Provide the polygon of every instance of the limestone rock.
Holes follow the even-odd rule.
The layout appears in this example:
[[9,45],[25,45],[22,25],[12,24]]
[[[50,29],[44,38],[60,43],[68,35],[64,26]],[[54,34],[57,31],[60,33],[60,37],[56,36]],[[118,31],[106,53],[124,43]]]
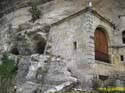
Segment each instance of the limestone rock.
[[[63,90],[65,87],[72,85],[72,84],[77,82],[77,79],[71,76],[71,74],[67,69],[65,62],[62,62],[64,61],[60,58],[55,58],[57,59],[53,58],[53,62],[52,60],[49,66],[48,72],[44,78],[44,81],[43,88],[42,88],[45,93],[57,93],[55,92]],[[47,87],[48,86],[50,87]]]
[[36,23],[33,27],[32,24],[28,23],[23,23],[25,24],[20,25],[18,29],[21,31],[19,33],[18,31],[15,35],[15,41],[11,43],[13,43],[10,49],[11,49],[10,52],[11,50],[13,54],[16,50],[18,53],[16,54],[25,55],[29,55],[37,53],[42,54],[44,53],[44,51],[46,43],[48,37],[48,33],[50,29],[50,26],[46,24],[40,24],[42,25],[37,24]]
[[[17,93],[36,93],[33,91],[37,91],[37,92],[41,90],[42,92],[43,93],[56,93],[58,91],[64,91],[66,87],[72,87],[74,83],[78,82],[77,81],[77,79],[71,76],[71,74],[67,69],[66,65],[65,64],[61,58],[53,57],[50,60],[50,56],[46,56],[36,54],[29,56],[20,58],[19,67],[17,77],[17,84],[18,90],[17,88]],[[47,63],[45,62],[46,60],[47,62]],[[48,63],[49,62],[51,63]]]
[[46,60],[44,56],[39,56],[37,53],[36,55],[32,55],[27,57],[21,58],[20,59],[18,72],[17,76],[17,80],[20,81],[17,83],[21,84],[27,81],[27,80],[30,81],[35,81],[36,77],[36,74],[39,67],[43,67],[47,64],[43,62],[45,61],[43,60]]
[[21,86],[17,88],[17,93],[35,93],[36,89],[37,91],[38,84],[31,82],[28,81]]
[[21,23],[18,27],[18,31],[26,30],[27,29],[32,28],[33,24],[29,22],[26,23],[22,24]]

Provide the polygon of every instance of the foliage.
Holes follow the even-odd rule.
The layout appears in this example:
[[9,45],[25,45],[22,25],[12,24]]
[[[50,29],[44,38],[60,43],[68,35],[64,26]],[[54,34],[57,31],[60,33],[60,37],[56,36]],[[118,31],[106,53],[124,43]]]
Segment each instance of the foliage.
[[0,66],[0,74],[1,78],[13,78],[13,76],[15,76],[17,72],[17,67],[14,61],[15,60],[9,59],[9,55],[6,53],[4,53],[3,56],[2,60],[2,64]]
[[31,8],[29,10],[30,14],[31,12],[32,18],[31,20],[34,22],[38,19],[39,19],[41,15],[41,11],[37,8],[37,4],[34,2],[31,3]]
[[64,93],[97,93],[93,91],[94,92],[87,92],[79,91],[71,90],[67,92]]
[[125,93],[125,88],[121,87],[108,87],[106,88],[100,88],[97,90],[101,93]]
[[3,56],[2,61],[1,59],[2,63],[0,65],[0,93],[10,93],[10,89],[11,91],[12,86],[15,86],[11,83],[15,83],[13,81],[17,73],[17,67],[14,60],[13,60],[9,58],[9,54],[8,53],[4,53]]

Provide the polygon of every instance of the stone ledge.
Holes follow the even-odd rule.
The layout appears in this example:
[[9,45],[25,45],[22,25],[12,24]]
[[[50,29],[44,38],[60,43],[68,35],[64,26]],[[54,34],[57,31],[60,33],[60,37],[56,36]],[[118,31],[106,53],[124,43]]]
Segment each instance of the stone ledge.
[[107,63],[95,60],[95,63],[104,65],[113,66],[113,64],[111,63]]

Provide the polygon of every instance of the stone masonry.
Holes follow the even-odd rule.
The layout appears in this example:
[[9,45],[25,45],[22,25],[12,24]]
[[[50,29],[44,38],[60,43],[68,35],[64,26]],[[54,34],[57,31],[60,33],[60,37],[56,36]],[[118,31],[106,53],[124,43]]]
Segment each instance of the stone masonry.
[[[33,23],[31,21],[30,23],[31,15],[28,11],[29,7],[22,8],[12,13],[5,15],[2,19],[0,31],[0,53],[7,51],[13,55],[15,60],[19,59],[18,72],[16,79],[17,79],[17,93],[63,93],[68,90],[74,87],[80,89],[87,91],[91,91],[93,88],[93,81],[97,83],[98,87],[111,86],[124,87],[125,75],[125,66],[124,59],[121,63],[120,57],[125,55],[124,49],[125,51],[124,45],[122,41],[122,32],[125,31],[125,19],[124,14],[118,17],[123,21],[118,24],[114,22],[117,22],[111,19],[116,18],[110,16],[110,18],[104,17],[102,13],[98,13],[94,7],[82,7],[82,5],[78,7],[78,2],[74,4],[74,0],[62,0],[64,4],[59,3],[59,5],[55,4],[59,2],[57,0],[52,1],[38,6],[42,13],[43,13],[39,20]],[[95,35],[95,32],[98,27],[105,29],[106,37],[108,41],[108,53],[110,56],[111,63],[107,63],[95,59],[95,43],[94,39]],[[107,78],[104,80],[102,80],[103,77]],[[14,16],[14,20],[13,18],[12,14]]]

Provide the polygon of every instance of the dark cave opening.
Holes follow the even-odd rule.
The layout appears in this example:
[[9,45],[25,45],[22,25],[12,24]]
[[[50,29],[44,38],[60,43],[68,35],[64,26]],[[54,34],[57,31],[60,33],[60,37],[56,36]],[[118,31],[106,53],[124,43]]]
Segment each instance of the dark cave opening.
[[47,42],[38,42],[36,48],[36,52],[39,54],[44,54],[46,43]]
[[12,54],[19,55],[19,52],[17,48],[12,48],[12,50],[10,51]]

